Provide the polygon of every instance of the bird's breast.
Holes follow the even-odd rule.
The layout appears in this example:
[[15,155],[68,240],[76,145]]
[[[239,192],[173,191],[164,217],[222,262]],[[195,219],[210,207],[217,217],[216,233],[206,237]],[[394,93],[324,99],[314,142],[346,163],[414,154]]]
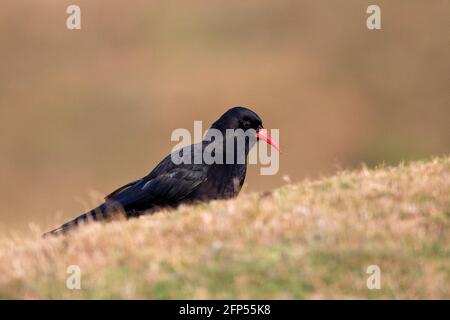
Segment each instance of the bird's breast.
[[246,165],[240,165],[214,164],[208,171],[207,178],[192,196],[199,199],[191,199],[194,200],[200,200],[202,201],[207,200],[231,198],[238,195],[244,182],[246,173]]

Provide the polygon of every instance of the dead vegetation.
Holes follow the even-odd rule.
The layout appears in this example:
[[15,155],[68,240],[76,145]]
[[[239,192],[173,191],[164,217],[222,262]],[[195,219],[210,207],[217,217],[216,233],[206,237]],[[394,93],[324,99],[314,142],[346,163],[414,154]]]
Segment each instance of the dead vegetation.
[[[386,167],[370,170],[364,167],[356,171],[345,172],[320,180],[287,185],[272,192],[262,194],[244,194],[235,200],[214,202],[157,214],[127,221],[88,225],[66,236],[43,239],[37,234],[22,238],[3,237],[0,241],[0,298],[7,298],[246,298],[450,298],[450,244],[449,231],[450,209],[450,157],[446,157],[394,167]],[[81,270],[81,290],[66,289],[67,269],[68,265],[78,265]],[[368,266],[376,264],[381,268],[381,290],[369,290],[366,286]]]

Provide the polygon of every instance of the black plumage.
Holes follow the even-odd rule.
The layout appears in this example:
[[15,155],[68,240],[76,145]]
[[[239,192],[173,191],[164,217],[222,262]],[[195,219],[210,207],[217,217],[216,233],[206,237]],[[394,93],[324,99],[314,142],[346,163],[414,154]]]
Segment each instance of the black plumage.
[[[261,118],[254,112],[247,108],[241,107],[235,107],[224,113],[211,127],[201,142],[173,152],[180,157],[187,155],[191,159],[190,163],[183,163],[177,164],[173,161],[172,154],[166,157],[146,176],[121,187],[105,197],[105,202],[96,208],[68,222],[46,234],[57,234],[64,233],[80,224],[89,220],[108,220],[118,211],[125,213],[126,217],[138,216],[144,213],[150,213],[165,207],[175,207],[182,203],[190,203],[200,201],[206,201],[214,199],[224,199],[237,196],[245,180],[248,152],[258,138],[258,134],[245,138],[244,160],[239,163],[237,145],[235,144],[233,163],[226,163],[226,138],[222,140],[212,138],[214,131],[222,133],[226,137],[227,129],[236,129],[260,131],[263,127]],[[209,147],[214,149],[213,155],[218,159],[223,159],[217,163],[207,163],[203,158],[200,163],[195,163],[195,155]],[[270,138],[262,137],[267,142],[272,144]],[[233,136],[232,139],[236,140],[240,136]]]

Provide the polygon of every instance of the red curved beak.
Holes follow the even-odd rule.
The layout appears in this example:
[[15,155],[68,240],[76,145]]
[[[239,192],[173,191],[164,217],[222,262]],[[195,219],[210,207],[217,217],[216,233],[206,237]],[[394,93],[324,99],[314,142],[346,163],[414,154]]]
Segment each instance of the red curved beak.
[[256,137],[263,140],[267,143],[275,148],[280,154],[282,153],[280,148],[276,143],[272,141],[272,139],[269,134],[267,130],[268,129],[261,129],[256,133]]

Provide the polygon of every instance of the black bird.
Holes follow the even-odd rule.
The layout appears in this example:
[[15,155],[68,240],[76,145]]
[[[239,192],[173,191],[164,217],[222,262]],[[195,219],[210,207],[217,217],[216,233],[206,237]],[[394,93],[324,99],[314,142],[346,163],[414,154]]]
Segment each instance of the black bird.
[[[188,203],[218,199],[224,199],[237,196],[243,184],[246,175],[247,159],[248,152],[258,139],[262,139],[280,151],[278,147],[271,139],[267,132],[263,127],[261,118],[252,110],[242,107],[234,107],[225,112],[210,128],[201,142],[180,149],[165,157],[149,174],[142,178],[122,186],[105,197],[105,202],[96,208],[82,215],[43,235],[55,235],[64,233],[82,223],[89,221],[108,220],[117,212],[125,213],[126,218],[139,216],[144,213],[150,213],[165,207],[175,207],[182,203]],[[215,161],[212,162],[201,155],[209,154]],[[231,151],[227,146],[229,141],[233,142]]]

